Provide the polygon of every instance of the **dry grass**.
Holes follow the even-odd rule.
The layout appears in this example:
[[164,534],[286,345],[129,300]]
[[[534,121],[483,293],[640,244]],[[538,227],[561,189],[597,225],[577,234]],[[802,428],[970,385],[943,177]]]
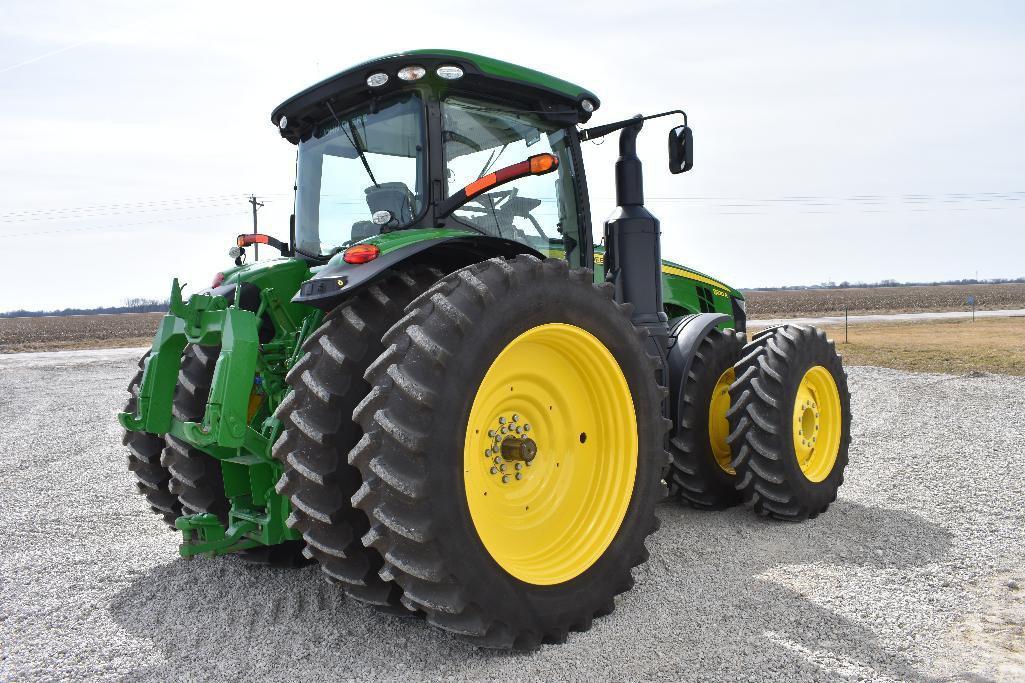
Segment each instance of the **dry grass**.
[[762,319],[830,315],[842,315],[846,304],[850,314],[966,310],[970,310],[966,303],[968,295],[974,295],[978,310],[1025,309],[1025,284],[1000,284],[996,285],[945,285],[902,287],[836,289],[781,291],[745,291],[749,319]]
[[859,324],[849,326],[849,341],[845,344],[843,326],[823,328],[835,342],[847,365],[871,365],[911,371],[962,374],[975,371],[1024,376],[1025,372],[1025,318],[988,318],[976,320],[930,321],[903,323]]
[[53,351],[75,349],[150,346],[162,313],[129,314],[22,318],[0,318],[0,353],[10,353],[30,351]]

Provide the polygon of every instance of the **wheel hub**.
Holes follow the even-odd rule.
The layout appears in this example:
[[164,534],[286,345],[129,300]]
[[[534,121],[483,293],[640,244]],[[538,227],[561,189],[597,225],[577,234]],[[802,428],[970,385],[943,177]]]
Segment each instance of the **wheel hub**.
[[524,480],[524,467],[530,467],[537,454],[537,443],[527,435],[532,430],[532,425],[521,418],[518,413],[512,413],[508,419],[503,415],[492,422],[487,432],[492,441],[490,447],[485,449],[484,456],[493,462],[488,472],[504,485]]

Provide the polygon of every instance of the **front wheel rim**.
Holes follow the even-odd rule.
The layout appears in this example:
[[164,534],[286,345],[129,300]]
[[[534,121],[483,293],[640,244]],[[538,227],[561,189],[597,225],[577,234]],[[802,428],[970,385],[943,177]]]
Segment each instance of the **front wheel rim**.
[[826,479],[833,470],[839,451],[843,421],[838,387],[831,373],[823,366],[817,365],[810,368],[803,377],[798,387],[794,402],[792,426],[794,449],[801,471],[809,481],[817,483]]
[[533,327],[512,340],[496,357],[478,388],[467,423],[464,445],[464,489],[475,530],[488,553],[508,573],[527,584],[546,585],[565,583],[586,571],[603,555],[618,533],[632,498],[638,459],[637,422],[630,388],[616,359],[602,342],[582,328],[560,322]]

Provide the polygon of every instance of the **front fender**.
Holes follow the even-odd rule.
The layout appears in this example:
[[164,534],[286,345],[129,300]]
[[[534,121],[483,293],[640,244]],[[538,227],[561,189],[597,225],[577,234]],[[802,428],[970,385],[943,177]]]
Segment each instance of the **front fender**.
[[544,259],[544,255],[527,245],[508,239],[483,235],[460,235],[425,239],[383,253],[371,262],[360,264],[349,264],[340,259],[327,265],[312,278],[303,283],[292,301],[328,311],[337,306],[341,301],[360,289],[370,284],[387,271],[401,264],[420,264],[431,265],[447,272],[497,256],[512,257],[518,254],[530,254]]

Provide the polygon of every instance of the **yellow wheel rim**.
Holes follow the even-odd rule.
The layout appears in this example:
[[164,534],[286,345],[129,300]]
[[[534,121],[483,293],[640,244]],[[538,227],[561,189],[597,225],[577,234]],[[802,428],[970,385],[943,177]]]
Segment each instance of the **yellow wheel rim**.
[[821,482],[830,474],[835,464],[839,449],[843,419],[838,388],[830,372],[824,366],[813,366],[804,375],[797,390],[793,413],[793,440],[798,463],[805,477],[812,482]]
[[552,585],[569,581],[591,567],[612,543],[626,515],[634,486],[638,455],[637,423],[631,392],[619,364],[605,345],[590,333],[573,325],[554,323],[534,327],[515,338],[499,354],[482,380],[469,414],[464,444],[464,485],[469,509],[477,534],[493,559],[511,575],[529,584]]
[[729,386],[735,381],[735,372],[731,366],[721,374],[712,392],[709,410],[708,431],[711,448],[716,461],[721,469],[731,475],[736,475],[735,469],[731,466],[732,452],[727,440],[730,430],[727,414],[730,404]]

